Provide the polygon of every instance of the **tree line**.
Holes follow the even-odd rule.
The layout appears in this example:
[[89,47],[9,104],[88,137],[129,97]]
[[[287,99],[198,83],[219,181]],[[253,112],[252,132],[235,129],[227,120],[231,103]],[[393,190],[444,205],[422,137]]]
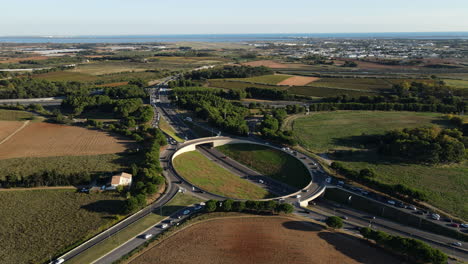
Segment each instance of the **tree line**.
[[402,255],[409,259],[418,263],[426,263],[443,264],[447,263],[448,256],[444,253],[438,249],[432,248],[427,244],[419,240],[411,238],[407,238],[388,234],[382,231],[375,230],[365,227],[360,229],[360,233],[364,238],[373,240],[378,245],[391,251]]
[[181,108],[193,111],[197,117],[208,121],[212,125],[219,128],[224,131],[238,135],[246,135],[249,131],[245,118],[249,113],[248,109],[240,105],[236,105],[223,98],[210,89],[202,88],[188,89],[190,88],[175,88],[171,96],[172,100]]
[[217,211],[224,212],[238,212],[261,213],[283,213],[288,214],[293,212],[294,208],[291,204],[287,203],[280,203],[277,201],[272,200],[266,201],[257,201],[253,200],[243,201],[235,201],[231,199],[226,199],[228,200],[220,201],[210,200],[205,203],[205,212],[213,212]]
[[270,68],[263,66],[258,67],[246,66],[236,66],[226,65],[228,66],[217,67],[209,69],[205,69],[196,71],[192,71],[184,75],[185,79],[200,80],[212,79],[229,78],[245,78],[270,74],[273,74],[273,72]]
[[28,77],[23,78],[15,78],[4,80],[0,80],[0,87],[3,86],[0,90],[0,99],[10,99],[33,98],[49,97],[64,96],[70,94],[88,94],[90,90],[90,86],[82,83],[73,81],[69,82],[63,82],[55,81],[53,82],[41,79],[35,79]]

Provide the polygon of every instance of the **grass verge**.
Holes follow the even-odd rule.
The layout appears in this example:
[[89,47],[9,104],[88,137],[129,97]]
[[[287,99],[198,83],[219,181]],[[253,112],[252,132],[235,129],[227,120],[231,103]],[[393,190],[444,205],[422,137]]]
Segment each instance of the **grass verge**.
[[177,156],[174,161],[174,166],[180,175],[193,184],[205,190],[222,196],[243,199],[260,199],[272,196],[267,191],[251,182],[236,175],[215,163],[197,151],[192,151]]
[[164,132],[173,138],[177,141],[180,142],[184,142],[184,140],[178,136],[174,130],[164,118],[160,118],[159,124],[159,128]]
[[298,160],[292,156],[281,151],[264,146],[251,144],[230,144],[217,147],[218,150],[237,161],[255,170],[264,175],[289,185],[298,189],[304,188],[310,181],[310,175],[306,167]]
[[8,110],[0,109],[0,120],[9,121],[18,121],[31,120],[35,117],[34,116],[32,113],[24,111],[12,110]]
[[149,228],[155,225],[168,216],[177,211],[189,205],[201,202],[203,201],[193,196],[179,193],[167,204],[162,209],[162,215],[161,211],[149,214],[130,226],[124,229],[113,236],[112,236],[70,260],[66,262],[79,264],[84,263],[90,263],[95,260],[104,255],[123,244],[127,241],[137,236]]

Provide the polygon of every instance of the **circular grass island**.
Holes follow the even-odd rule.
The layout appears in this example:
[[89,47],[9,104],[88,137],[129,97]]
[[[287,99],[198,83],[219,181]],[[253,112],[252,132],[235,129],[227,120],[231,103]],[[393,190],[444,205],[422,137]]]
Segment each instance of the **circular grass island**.
[[[183,153],[176,156],[173,160],[173,166],[179,175],[192,184],[197,187],[208,192],[222,196],[237,199],[256,200],[273,198],[277,196],[257,184],[238,175],[225,168],[208,158],[196,150]],[[311,181],[311,176],[308,170],[301,161],[297,159],[293,156],[283,151],[262,145],[241,143],[227,144],[214,148],[239,163],[256,171],[264,176],[281,183],[289,186],[289,189],[297,191],[307,186]]]

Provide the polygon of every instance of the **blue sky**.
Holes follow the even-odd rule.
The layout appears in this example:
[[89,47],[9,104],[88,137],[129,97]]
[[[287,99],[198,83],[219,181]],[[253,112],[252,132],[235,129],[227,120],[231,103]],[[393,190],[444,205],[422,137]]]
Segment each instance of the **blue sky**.
[[77,1],[64,0],[0,0],[2,12],[0,19],[0,35],[74,35],[159,34],[205,34],[228,33],[336,33],[359,32],[395,32],[468,31],[468,0],[462,0],[302,0],[238,0],[234,1],[210,0],[84,0]]

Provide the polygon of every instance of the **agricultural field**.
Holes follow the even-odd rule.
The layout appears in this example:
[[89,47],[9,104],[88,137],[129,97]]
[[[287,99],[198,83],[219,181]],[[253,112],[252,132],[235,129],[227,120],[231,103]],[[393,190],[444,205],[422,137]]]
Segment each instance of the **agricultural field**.
[[74,156],[42,157],[31,157],[4,159],[0,159],[0,180],[4,180],[7,175],[17,175],[20,177],[27,177],[35,173],[47,171],[55,171],[59,174],[65,175],[69,175],[73,173],[78,173],[94,175],[102,175],[108,173],[118,172],[130,167],[131,163],[134,162],[134,157],[130,155],[120,154],[104,154],[100,155]]
[[19,129],[24,125],[24,122],[12,121],[0,121],[0,142],[3,142],[6,138]]
[[278,83],[277,83],[278,85],[297,86],[303,86],[316,81],[320,79],[316,77],[297,76],[293,76]]
[[37,74],[32,77],[39,79],[44,79],[50,81],[72,81],[89,82],[93,82],[99,79],[95,76],[88,74],[81,73],[77,72],[67,71],[57,71],[53,72],[50,72],[41,74]]
[[207,191],[223,196],[242,199],[261,199],[270,197],[271,195],[264,189],[247,180],[243,179],[239,176],[232,173],[226,169],[218,165],[197,151],[192,151],[177,156],[174,161],[174,166],[180,175],[193,184]]
[[292,156],[281,151],[264,146],[251,144],[230,144],[217,147],[217,149],[233,159],[251,168],[264,175],[289,185],[298,189],[304,188],[310,181],[310,175],[306,167],[298,160]]
[[231,81],[237,81],[253,83],[276,85],[279,83],[292,77],[291,75],[275,74],[276,75],[271,74],[273,75],[268,75],[258,76],[246,78],[231,78],[226,80]]
[[[30,120],[34,118],[34,114],[30,113],[30,112],[14,110],[8,110],[0,109],[0,120],[7,121],[17,121]],[[4,126],[6,124],[5,122]]]
[[387,91],[391,89],[393,84],[385,79],[363,78],[322,78],[316,81],[309,84],[309,86],[318,87],[336,88],[343,89],[350,89],[368,91],[376,91],[378,92],[383,91]]
[[376,179],[385,183],[394,184],[400,183],[422,191],[428,196],[429,203],[445,211],[464,218],[468,218],[468,166],[467,162],[459,164],[430,166],[414,164],[406,164],[386,159],[380,156],[373,150],[368,150],[360,141],[367,135],[381,134],[389,130],[425,126],[434,126],[451,127],[442,114],[432,113],[357,111],[339,111],[335,112],[319,113],[294,120],[292,125],[294,134],[300,145],[313,152],[322,153],[327,153],[331,150],[340,149],[354,149],[354,153],[338,158],[346,167],[358,170],[371,167],[376,173]]
[[107,133],[74,126],[69,126],[46,123],[30,123],[20,131],[0,146],[0,159],[31,157],[68,156],[75,156],[92,155],[116,153],[123,152],[134,144],[129,140],[112,136]]
[[1,190],[0,195],[0,212],[0,223],[0,233],[2,237],[0,241],[0,263],[42,263],[57,255],[78,242],[90,237],[116,221],[114,217],[118,215],[123,202],[122,198],[111,194],[81,194],[71,190],[44,190],[8,191]]
[[458,80],[444,79],[443,81],[449,86],[454,88],[461,89],[468,89],[468,80]]
[[434,125],[441,123],[448,125],[448,121],[445,122],[443,114],[431,113],[399,112],[367,111],[336,111],[334,112],[321,112],[295,119],[292,124],[294,135],[301,145],[311,151],[320,152],[326,151],[330,149],[339,149],[360,148],[360,144],[353,139],[353,137],[358,137],[364,134],[370,135],[379,134],[392,129],[417,127],[427,125]]
[[270,263],[350,263],[380,263],[385,264],[402,263],[398,259],[378,248],[370,245],[365,241],[343,233],[328,232],[317,225],[294,218],[274,216],[268,217],[251,216],[249,217],[230,217],[213,219],[192,225],[157,244],[132,260],[130,264],[171,263],[224,263],[228,264],[241,263],[249,264]]
[[349,96],[374,96],[378,94],[373,91],[358,90],[338,88],[317,87],[311,86],[290,86],[292,87],[284,86],[263,84],[255,83],[251,83],[239,81],[230,81],[222,79],[212,79],[207,82],[209,87],[226,89],[239,90],[243,90],[249,87],[256,87],[260,88],[269,89],[288,90],[288,92],[292,94],[308,96],[315,97],[331,97],[346,94]]

